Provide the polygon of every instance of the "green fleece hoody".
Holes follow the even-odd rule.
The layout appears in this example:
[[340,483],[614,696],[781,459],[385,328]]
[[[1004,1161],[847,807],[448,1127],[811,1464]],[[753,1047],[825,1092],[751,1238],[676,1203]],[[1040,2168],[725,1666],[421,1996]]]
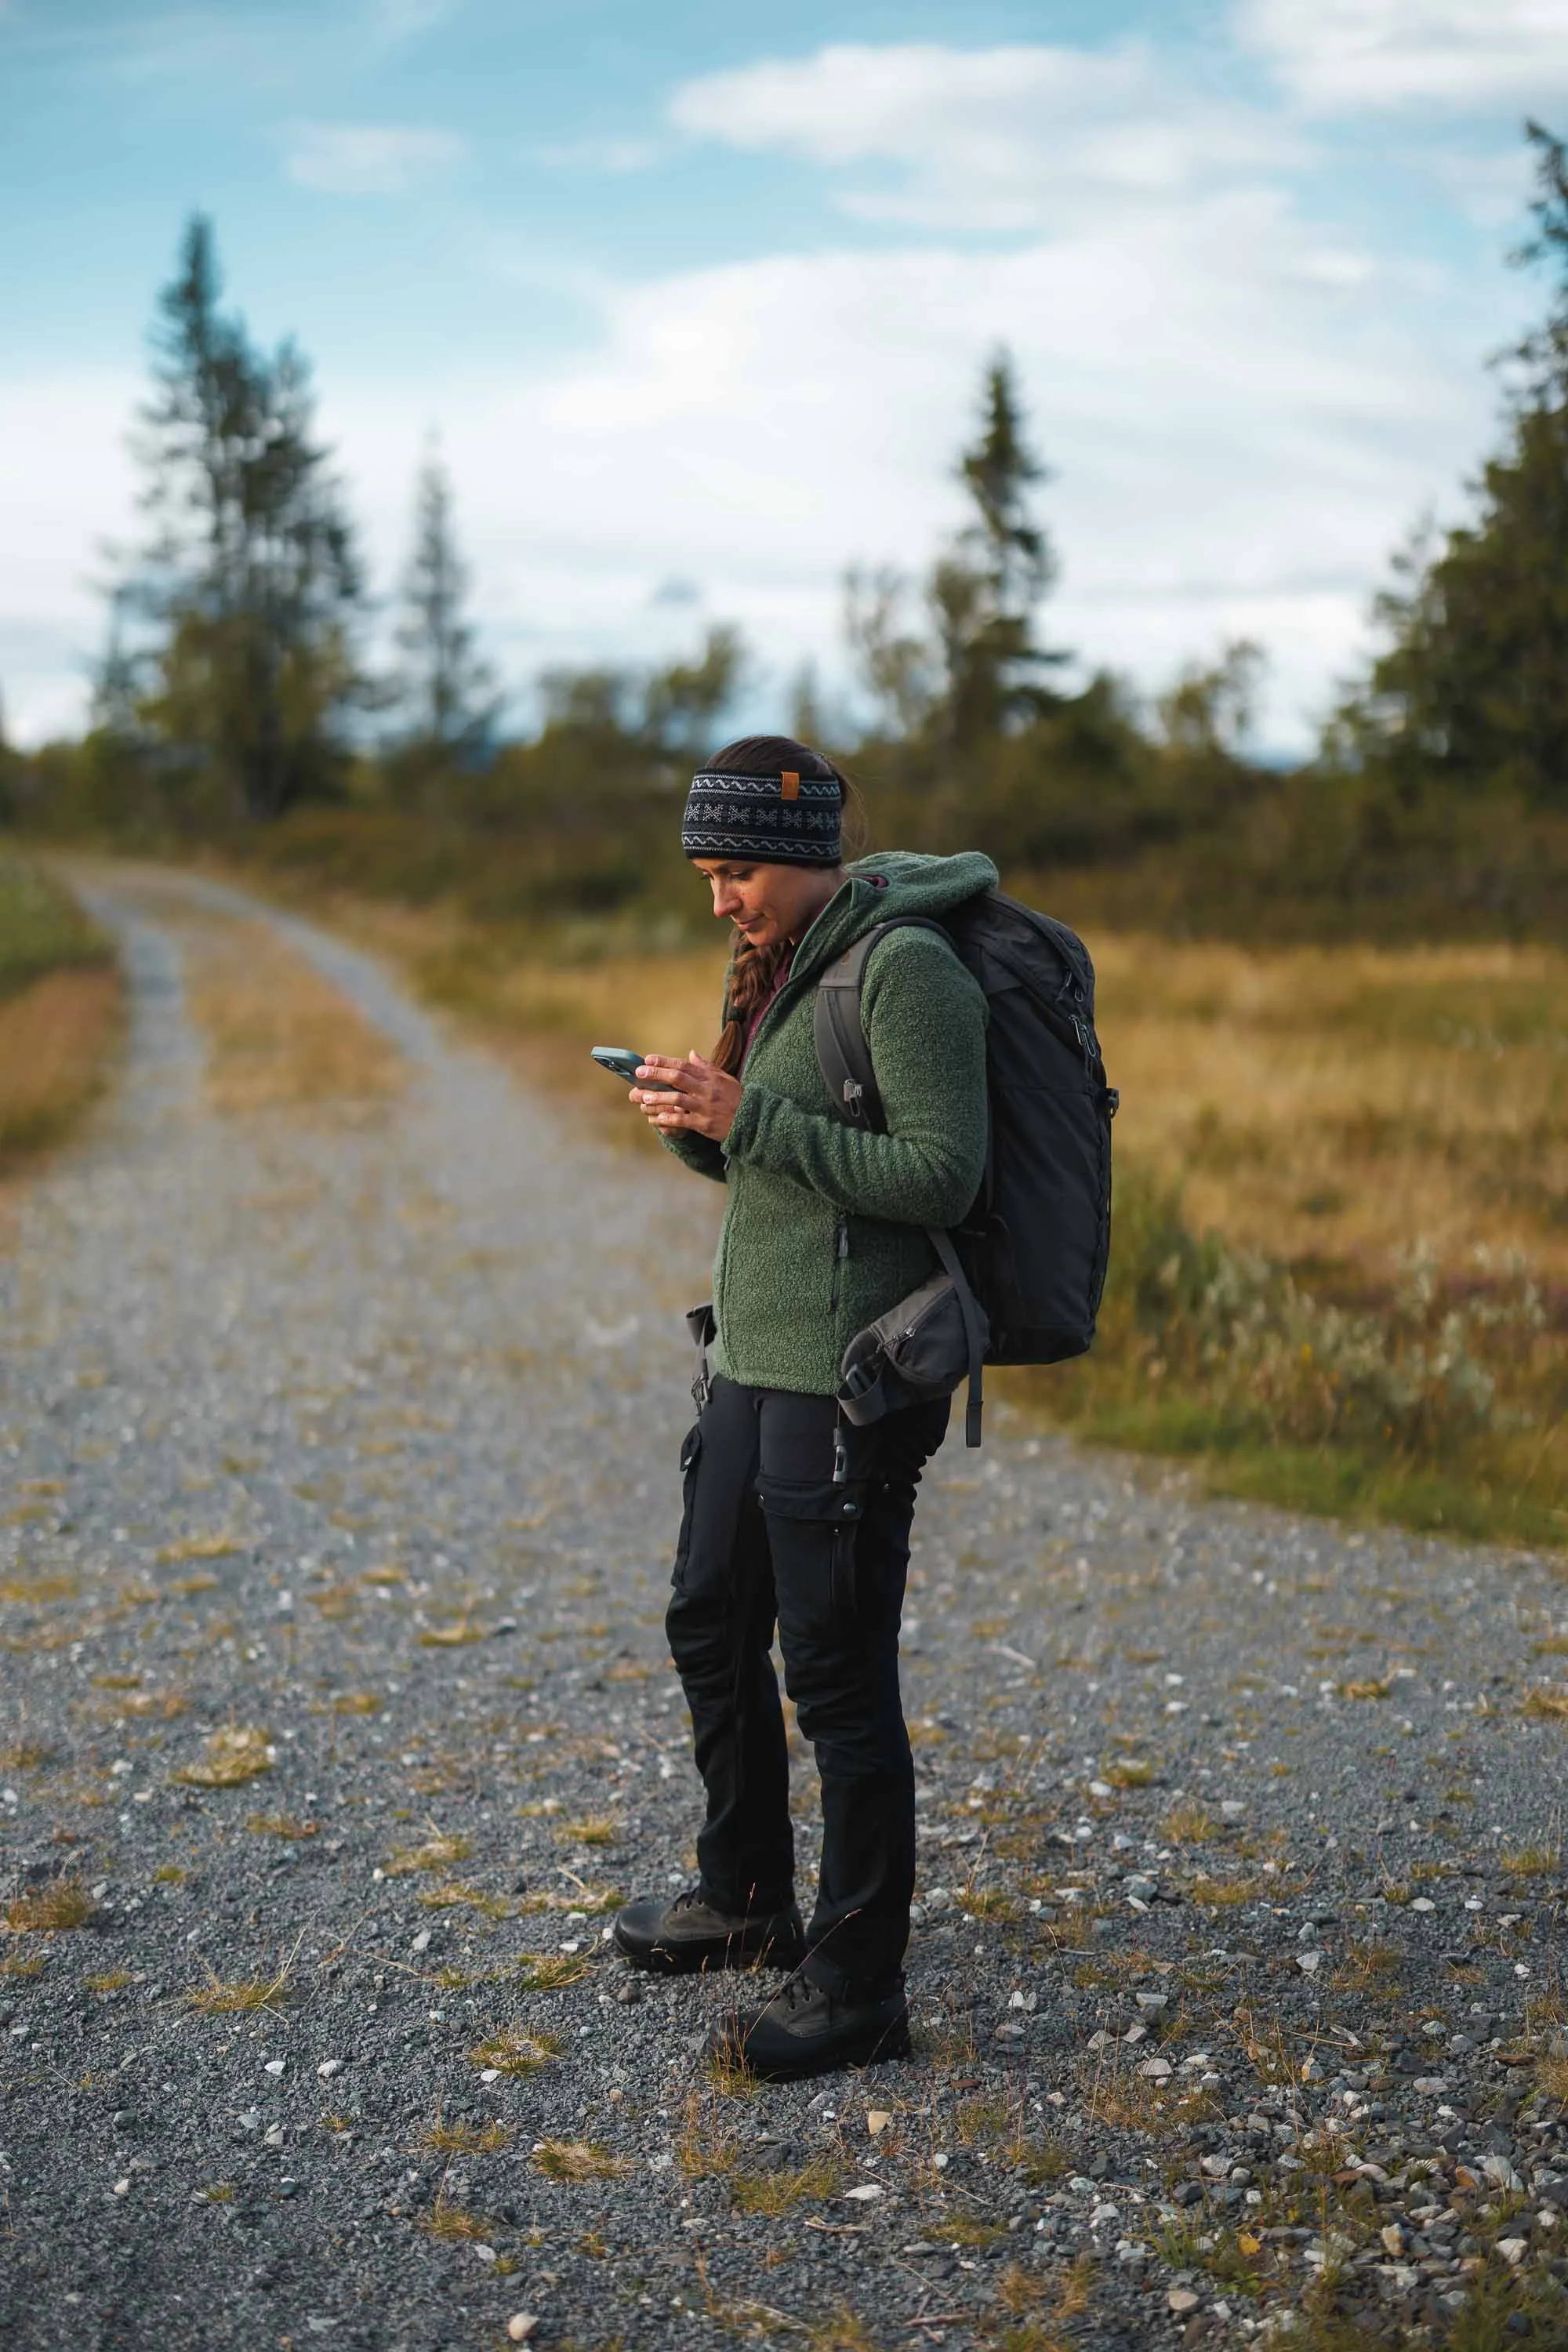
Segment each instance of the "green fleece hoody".
[[816,1057],[812,1019],[816,976],[862,933],[896,915],[934,916],[996,883],[995,866],[978,852],[943,857],[894,852],[862,859],[796,947],[789,979],[763,1016],[746,1061],[741,1105],[724,1144],[696,1135],[664,1136],[669,1150],[700,1172],[727,1184],[728,1197],[715,1267],[716,1370],[742,1384],[832,1395],[847,1340],[926,1278],[937,1263],[922,1228],[956,1223],[969,1209],[984,1172],[987,1134],[984,995],[947,943],[929,930],[899,930],[872,949],[863,975],[862,1016],[886,1115],[886,1133],[852,1129],[835,1112]]

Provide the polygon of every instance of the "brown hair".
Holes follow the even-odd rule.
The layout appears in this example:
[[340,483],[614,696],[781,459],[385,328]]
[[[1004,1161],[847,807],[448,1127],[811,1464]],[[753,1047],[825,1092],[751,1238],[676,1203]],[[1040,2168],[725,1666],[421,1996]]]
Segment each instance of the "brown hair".
[[[837,778],[844,802],[844,848],[847,859],[864,855],[866,835],[865,810],[858,790],[840,767],[821,752],[791,738],[763,736],[738,740],[718,751],[707,763],[710,768],[738,775],[774,776],[791,768],[805,776]],[[759,948],[735,934],[726,980],[723,1031],[710,1057],[718,1067],[738,1076],[750,1027],[758,1009],[765,1003],[789,947],[784,941]]]

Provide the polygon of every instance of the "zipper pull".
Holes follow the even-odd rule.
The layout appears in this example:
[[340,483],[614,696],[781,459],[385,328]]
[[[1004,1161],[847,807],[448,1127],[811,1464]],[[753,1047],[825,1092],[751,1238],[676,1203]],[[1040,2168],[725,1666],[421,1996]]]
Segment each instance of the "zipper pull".
[[847,1213],[841,1213],[839,1217],[837,1239],[837,1258],[842,1262],[847,1258],[848,1251],[848,1233]]
[[834,1467],[832,1483],[837,1486],[846,1486],[848,1478],[848,1454],[847,1434],[842,1420],[836,1424],[835,1433]]

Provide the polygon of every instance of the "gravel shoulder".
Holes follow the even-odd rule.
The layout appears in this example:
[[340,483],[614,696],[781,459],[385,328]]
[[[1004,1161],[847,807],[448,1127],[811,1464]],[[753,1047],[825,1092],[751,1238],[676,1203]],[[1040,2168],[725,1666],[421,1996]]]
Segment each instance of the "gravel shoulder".
[[[698,1793],[661,1629],[689,1371],[679,1312],[703,1294],[715,1210],[706,1186],[605,1143],[434,1024],[354,949],[216,884],[154,874],[99,876],[90,905],[121,939],[132,1009],[123,1086],[27,1201],[0,1288],[0,2341],[32,2347],[489,2347],[525,2313],[538,2345],[997,2345],[1445,2341],[1480,2305],[1514,2336],[1568,2342],[1568,2010],[1561,1963],[1568,1611],[1559,1563],[1206,1501],[1162,1466],[1078,1451],[994,1412],[985,1450],[939,1457],[918,1526],[904,1664],[921,1788],[921,1915],[910,1964],[920,2045],[915,2063],[774,2090],[713,2084],[697,2053],[726,1983],[642,1981],[608,1954],[608,1909],[689,1876]],[[374,1034],[396,1080],[258,1102],[213,1087],[198,1008],[214,954],[255,925]],[[797,1755],[800,1850],[816,1855],[813,1774]]]

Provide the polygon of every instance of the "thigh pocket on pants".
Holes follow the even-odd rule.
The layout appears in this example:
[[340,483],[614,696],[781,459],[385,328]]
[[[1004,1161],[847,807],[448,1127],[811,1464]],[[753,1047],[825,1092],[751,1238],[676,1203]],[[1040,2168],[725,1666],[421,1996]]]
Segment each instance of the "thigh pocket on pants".
[[829,1482],[791,1482],[763,1476],[757,1489],[774,1549],[775,1581],[786,1570],[792,1553],[805,1567],[809,1559],[823,1572],[822,1597],[834,1618],[853,1618],[857,1612],[856,1571],[857,1538],[866,1503],[865,1481],[836,1486]]
[[700,1423],[693,1425],[682,1442],[679,1462],[679,1469],[682,1481],[682,1513],[676,1551],[672,1581],[678,1590],[682,1587],[690,1549],[696,1491],[702,1444],[702,1431]]

